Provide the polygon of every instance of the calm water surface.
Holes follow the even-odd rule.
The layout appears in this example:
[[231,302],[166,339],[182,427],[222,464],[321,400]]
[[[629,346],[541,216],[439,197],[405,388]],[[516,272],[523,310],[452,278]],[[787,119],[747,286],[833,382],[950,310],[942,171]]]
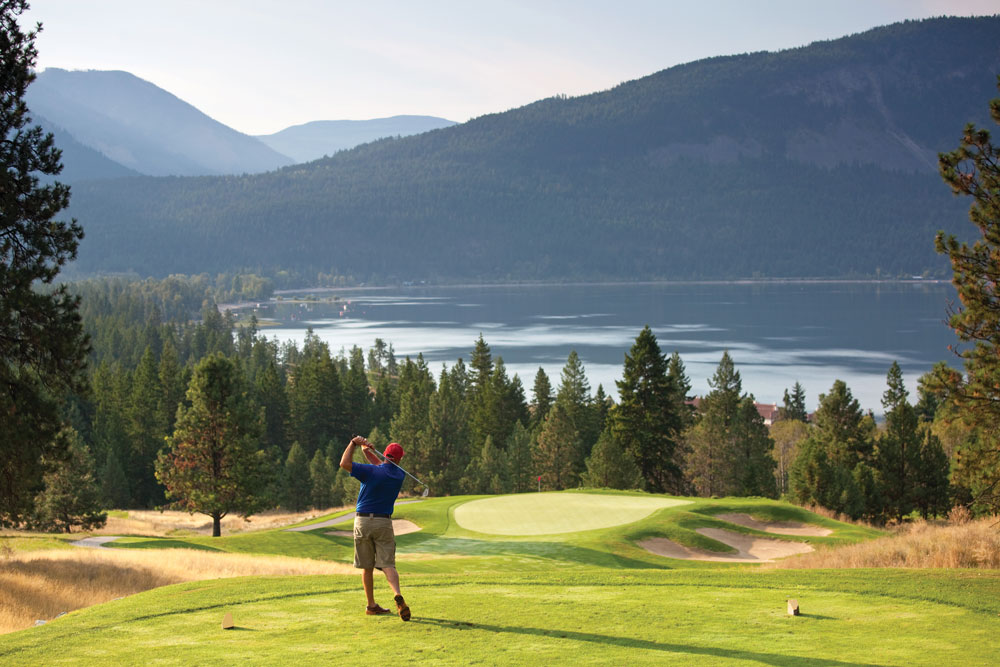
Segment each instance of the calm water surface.
[[519,374],[528,396],[538,367],[544,368],[555,387],[571,349],[580,355],[594,391],[599,383],[611,396],[617,396],[615,381],[621,379],[624,357],[644,325],[651,326],[664,353],[680,352],[696,394],[704,394],[724,350],[729,350],[742,377],[744,389],[763,402],[781,402],[784,390],[798,380],[805,388],[810,409],[815,409],[819,394],[827,392],[835,379],[844,379],[864,408],[880,413],[886,373],[893,360],[899,361],[914,401],[917,378],[940,359],[958,365],[947,345],[957,340],[944,322],[955,289],[944,283],[795,283],[791,284],[695,284],[438,287],[344,290],[316,294],[314,303],[273,302],[260,310],[258,317],[275,319],[280,325],[263,330],[268,337],[301,344],[309,327],[337,353],[356,345],[368,351],[377,337],[392,344],[398,359],[422,353],[436,373],[460,357],[467,361],[480,332],[496,357],[502,357],[510,375]]

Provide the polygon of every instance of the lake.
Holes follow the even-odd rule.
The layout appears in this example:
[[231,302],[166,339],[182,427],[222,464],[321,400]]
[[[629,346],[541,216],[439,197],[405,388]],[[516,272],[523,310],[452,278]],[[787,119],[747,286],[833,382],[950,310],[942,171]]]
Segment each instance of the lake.
[[[443,362],[450,366],[460,357],[467,362],[480,332],[496,357],[502,357],[510,375],[519,374],[529,400],[536,369],[543,367],[556,388],[569,351],[576,350],[584,364],[593,390],[601,383],[608,394],[617,397],[615,381],[621,379],[624,357],[645,324],[652,328],[664,353],[679,351],[696,394],[703,395],[723,353],[728,349],[743,379],[743,389],[765,403],[781,403],[784,390],[798,380],[806,390],[808,409],[815,409],[820,393],[827,393],[835,379],[844,380],[865,409],[880,413],[886,373],[894,360],[900,364],[914,403],[917,378],[942,359],[957,367],[960,363],[946,347],[957,340],[945,323],[947,305],[956,296],[951,284],[926,281],[865,283],[840,282],[776,283],[581,285],[360,288],[284,294],[259,309],[258,316],[278,322],[262,331],[270,338],[301,343],[309,327],[337,353],[356,345],[367,351],[378,337],[392,344],[398,359],[422,353],[437,375]],[[307,294],[307,303],[295,300]]]

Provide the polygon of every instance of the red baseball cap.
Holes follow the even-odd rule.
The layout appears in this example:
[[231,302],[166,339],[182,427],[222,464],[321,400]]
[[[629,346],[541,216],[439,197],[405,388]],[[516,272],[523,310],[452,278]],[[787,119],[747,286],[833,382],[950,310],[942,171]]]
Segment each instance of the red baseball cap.
[[386,457],[398,462],[404,455],[404,449],[397,443],[390,443],[386,448],[384,454]]

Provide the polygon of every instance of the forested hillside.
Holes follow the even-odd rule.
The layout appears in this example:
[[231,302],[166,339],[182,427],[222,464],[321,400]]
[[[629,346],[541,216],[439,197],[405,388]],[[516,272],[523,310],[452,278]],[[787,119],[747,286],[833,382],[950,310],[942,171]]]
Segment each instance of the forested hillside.
[[140,274],[222,272],[248,268],[268,275],[284,268],[349,276],[359,280],[452,280],[716,278],[946,274],[947,265],[932,249],[935,230],[960,228],[965,212],[936,175],[936,153],[954,148],[967,121],[980,122],[1000,69],[1000,17],[909,22],[794,50],[714,58],[680,66],[585,97],[551,99],[418,136],[376,142],[316,162],[256,176],[120,180],[76,185],[71,210],[87,231],[75,269],[79,272],[135,271]]
[[[101,153],[107,158],[138,173],[157,176],[218,174],[260,172],[291,164],[293,160],[273,150],[254,137],[243,134],[214,120],[184,101],[148,82],[123,71],[71,71],[49,68],[40,73],[27,92],[27,102],[32,112],[45,117],[51,126],[71,135],[79,143]],[[67,166],[76,166],[72,159],[66,159]]]

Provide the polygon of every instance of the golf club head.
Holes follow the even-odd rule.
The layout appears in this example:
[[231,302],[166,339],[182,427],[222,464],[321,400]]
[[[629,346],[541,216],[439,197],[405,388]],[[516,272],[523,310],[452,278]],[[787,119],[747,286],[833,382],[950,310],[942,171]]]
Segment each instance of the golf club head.
[[422,498],[426,498],[429,494],[429,488],[425,487],[421,495]]

